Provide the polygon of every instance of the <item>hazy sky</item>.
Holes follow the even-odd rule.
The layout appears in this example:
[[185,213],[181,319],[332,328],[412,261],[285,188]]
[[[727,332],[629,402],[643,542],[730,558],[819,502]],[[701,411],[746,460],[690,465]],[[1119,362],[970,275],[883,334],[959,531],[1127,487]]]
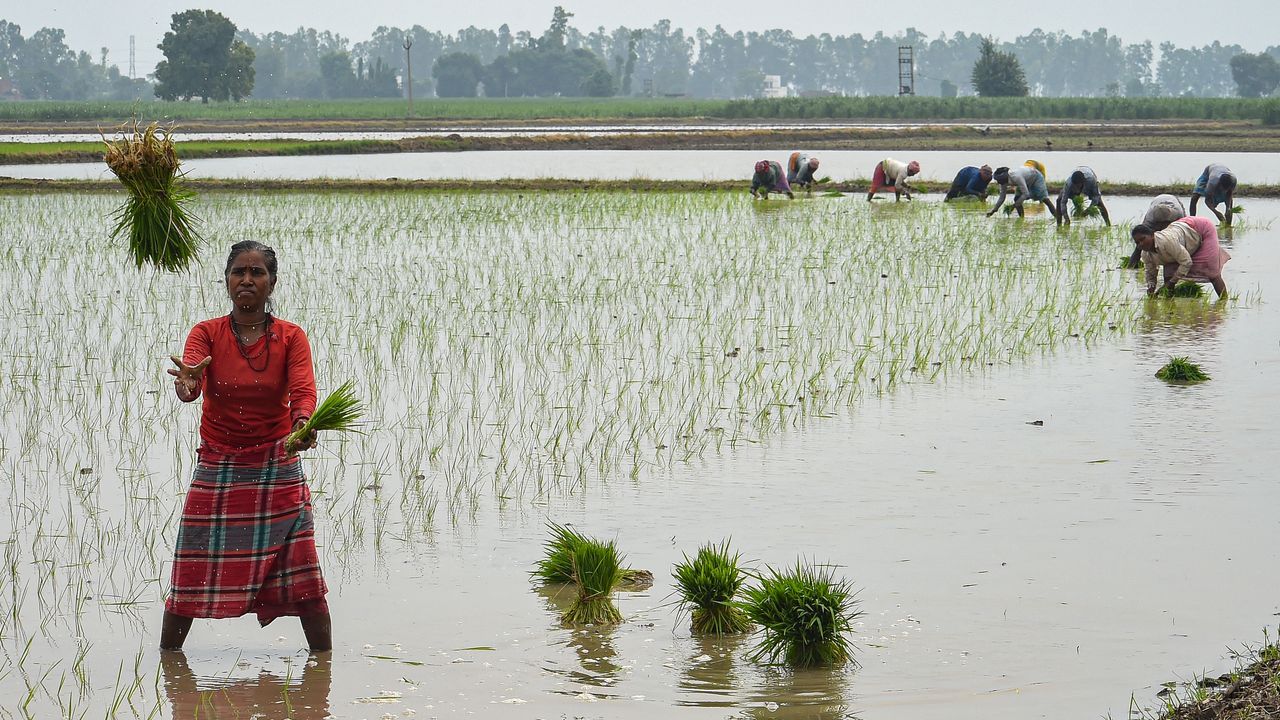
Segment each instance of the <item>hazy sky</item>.
[[[952,0],[881,0],[877,2],[770,2],[763,0],[706,1],[676,0],[590,0],[586,2],[559,1],[575,15],[570,24],[585,31],[601,26],[646,27],[663,18],[687,30],[720,24],[730,31],[784,28],[799,34],[890,33],[912,26],[931,36],[958,31],[990,33],[1000,39],[1010,39],[1038,27],[1048,31],[1078,32],[1104,27],[1127,42],[1168,40],[1182,46],[1218,42],[1239,44],[1255,52],[1280,42],[1275,29],[1280,12],[1277,0],[1245,0],[1138,2],[1131,0],[1080,0],[1069,2],[971,4]],[[136,35],[138,74],[148,74],[162,55],[155,47],[167,29],[171,13],[195,7],[219,10],[240,27],[259,33],[277,30],[289,32],[301,26],[333,30],[355,41],[364,40],[377,25],[410,26],[414,24],[450,32],[468,26],[494,28],[506,21],[513,31],[545,29],[555,4],[512,0],[449,1],[371,0],[215,0],[169,3],[148,0],[7,0],[0,7],[0,18],[19,24],[26,36],[43,26],[63,27],[70,47],[97,55],[99,47],[109,48],[109,61],[127,69],[129,34]]]

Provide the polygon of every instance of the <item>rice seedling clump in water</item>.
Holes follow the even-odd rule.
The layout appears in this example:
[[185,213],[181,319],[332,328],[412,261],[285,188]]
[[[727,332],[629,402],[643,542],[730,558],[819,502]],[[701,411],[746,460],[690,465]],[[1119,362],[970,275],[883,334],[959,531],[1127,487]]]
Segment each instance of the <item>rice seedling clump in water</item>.
[[727,540],[719,545],[708,544],[701,548],[691,561],[686,555],[684,561],[676,565],[673,573],[682,608],[690,610],[693,633],[718,635],[744,633],[750,628],[750,622],[735,598],[744,580],[737,553],[730,553]]
[[544,545],[544,557],[538,561],[531,574],[546,583],[574,583],[573,558],[577,549],[591,542],[589,538],[569,527],[549,522],[551,537]]
[[853,621],[862,615],[850,585],[846,580],[836,580],[830,567],[809,565],[798,562],[793,569],[782,571],[770,569],[767,575],[759,577],[759,584],[746,590],[743,604],[747,617],[763,629],[763,637],[760,643],[749,655],[752,660],[776,663],[780,660],[797,667],[809,667],[838,665],[851,660],[852,646],[850,636]]
[[1198,365],[1190,361],[1186,356],[1181,357],[1172,357],[1170,361],[1155,374],[1158,379],[1174,383],[1196,383],[1208,380],[1211,377],[1204,373]]
[[137,268],[148,262],[167,271],[184,271],[196,255],[200,241],[196,227],[197,220],[187,207],[196,195],[183,187],[178,169],[180,165],[170,133],[154,123],[141,130],[135,122],[132,128],[123,130],[120,137],[112,140],[103,139],[106,146],[104,161],[130,193],[126,203],[113,214],[112,239],[127,234],[130,254]]
[[568,625],[615,625],[623,621],[621,614],[610,598],[613,590],[622,577],[621,559],[613,541],[605,542],[588,539],[575,547],[571,554],[574,581],[576,585],[577,595],[562,617],[562,621]]
[[363,403],[355,396],[353,381],[347,380],[317,406],[312,415],[303,426],[286,437],[286,448],[291,450],[299,446],[302,440],[312,433],[319,431],[352,431],[356,422],[364,412]]
[[1199,283],[1188,281],[1182,281],[1172,288],[1163,291],[1166,297],[1177,298],[1199,298],[1204,296],[1205,292]]

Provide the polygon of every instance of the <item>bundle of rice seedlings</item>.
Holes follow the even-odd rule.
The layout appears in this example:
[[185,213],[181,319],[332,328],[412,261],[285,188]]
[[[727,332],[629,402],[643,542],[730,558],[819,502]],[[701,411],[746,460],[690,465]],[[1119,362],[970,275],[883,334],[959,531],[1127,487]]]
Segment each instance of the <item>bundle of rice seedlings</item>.
[[355,396],[353,381],[348,380],[317,405],[312,415],[303,426],[286,437],[286,449],[291,452],[299,446],[305,437],[316,431],[354,431],[354,425],[364,412],[364,408],[360,400]]
[[1241,214],[1245,212],[1244,206],[1240,205],[1234,205],[1231,210],[1233,214]]
[[[567,526],[551,523],[547,523],[552,536],[544,543],[544,556],[529,573],[544,583],[574,583],[573,554],[577,548],[596,541]],[[653,575],[650,571],[638,569],[621,568],[618,583],[624,589],[645,590],[652,586]]]
[[1188,281],[1182,281],[1172,288],[1162,290],[1165,297],[1178,298],[1199,298],[1204,296],[1205,292],[1199,283]]
[[780,658],[795,667],[809,667],[838,665],[851,660],[852,643],[849,637],[854,620],[862,615],[849,583],[843,579],[836,581],[830,567],[806,565],[798,561],[793,569],[780,571],[770,568],[767,575],[758,578],[759,585],[746,589],[743,605],[747,617],[763,629],[763,637],[760,643],[748,656],[751,660],[777,663]]
[[183,187],[171,132],[154,123],[141,130],[135,121],[132,127],[122,128],[120,137],[112,140],[102,139],[107,147],[103,159],[129,192],[129,199],[112,216],[114,224],[111,234],[112,239],[127,235],[130,255],[138,268],[148,262],[166,271],[184,271],[196,256],[201,239],[196,229],[197,219],[188,207],[196,195]]
[[1130,255],[1120,255],[1119,269],[1140,269],[1144,267],[1143,261],[1139,259],[1135,265],[1131,266],[1129,264],[1131,257]]
[[576,549],[590,543],[590,539],[570,527],[553,523],[547,523],[552,535],[544,545],[544,557],[537,562],[530,574],[546,583],[573,583],[573,559]]
[[718,635],[743,633],[749,630],[750,623],[736,599],[744,577],[739,565],[740,553],[730,553],[727,540],[719,545],[706,544],[691,561],[688,556],[672,570],[682,609],[691,612],[692,633]]
[[1174,357],[1163,367],[1155,373],[1156,377],[1167,382],[1192,384],[1208,380],[1211,377],[1204,373],[1198,365],[1190,361],[1186,356],[1181,357]]
[[621,558],[613,541],[605,542],[588,539],[584,543],[578,544],[570,555],[577,595],[562,617],[562,622],[568,625],[615,625],[622,622],[621,614],[611,599],[612,590],[622,578]]
[[1086,207],[1084,195],[1080,194],[1071,197],[1072,206],[1072,217],[1077,219],[1100,216],[1100,208],[1095,205],[1090,205]]

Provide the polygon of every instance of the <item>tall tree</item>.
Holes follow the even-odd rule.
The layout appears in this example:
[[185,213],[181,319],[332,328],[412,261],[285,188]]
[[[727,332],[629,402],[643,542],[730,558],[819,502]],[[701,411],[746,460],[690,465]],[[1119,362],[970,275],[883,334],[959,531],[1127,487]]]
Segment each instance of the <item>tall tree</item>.
[[484,68],[479,58],[471,53],[456,52],[441,55],[435,61],[430,71],[435,83],[437,97],[476,97],[477,87],[484,75]]
[[1265,53],[1254,54],[1243,53],[1233,57],[1230,61],[1230,68],[1240,96],[1256,98],[1270,95],[1280,84],[1280,64],[1272,55]]
[[573,13],[566,12],[562,6],[555,6],[553,13],[553,18],[550,26],[539,41],[539,47],[549,50],[565,50],[569,18],[573,17]]
[[985,97],[999,97],[1026,96],[1029,90],[1024,72],[1016,56],[1011,53],[998,50],[991,38],[983,38],[979,57],[973,68],[971,75],[971,82],[978,94]]
[[210,100],[223,101],[234,98],[238,100],[249,95],[252,89],[254,76],[252,65],[254,53],[243,41],[236,38],[236,27],[228,18],[212,10],[189,10],[172,15],[171,26],[159,46],[166,58],[156,65],[156,96],[166,100],[201,98],[205,104]]

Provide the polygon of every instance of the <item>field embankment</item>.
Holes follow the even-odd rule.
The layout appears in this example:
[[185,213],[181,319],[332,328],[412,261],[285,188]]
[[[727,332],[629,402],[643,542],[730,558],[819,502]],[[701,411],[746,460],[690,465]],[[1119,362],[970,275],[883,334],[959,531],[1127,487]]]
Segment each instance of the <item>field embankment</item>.
[[[887,152],[928,150],[1021,151],[1047,153],[1059,150],[1114,152],[1198,151],[1203,152],[1280,152],[1280,128],[1239,121],[1131,124],[1002,126],[978,128],[964,123],[900,127],[699,129],[607,134],[571,132],[524,135],[466,135],[432,130],[433,135],[400,139],[299,140],[295,139],[191,140],[180,143],[180,154],[187,159],[231,157],[510,150],[736,150],[784,151],[802,147],[811,150],[883,150]],[[32,164],[98,161],[102,156],[101,142],[52,142],[0,142],[0,164]],[[313,132],[317,129],[264,129],[259,122],[253,132]],[[220,124],[218,132],[236,131],[235,125]]]

